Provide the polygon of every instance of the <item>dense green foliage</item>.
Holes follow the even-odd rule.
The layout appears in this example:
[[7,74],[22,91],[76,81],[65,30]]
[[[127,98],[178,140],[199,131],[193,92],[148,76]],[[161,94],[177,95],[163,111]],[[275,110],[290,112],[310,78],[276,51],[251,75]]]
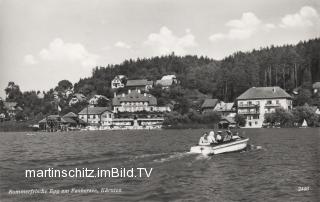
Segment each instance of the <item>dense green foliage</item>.
[[307,105],[303,105],[305,106],[299,106],[294,109],[290,112],[285,110],[281,108],[276,109],[275,113],[271,113],[265,114],[265,120],[264,122],[272,126],[288,127],[292,127],[297,126],[295,127],[301,126],[301,125],[305,119],[307,123],[310,127],[319,126],[320,117],[315,112],[315,108]]

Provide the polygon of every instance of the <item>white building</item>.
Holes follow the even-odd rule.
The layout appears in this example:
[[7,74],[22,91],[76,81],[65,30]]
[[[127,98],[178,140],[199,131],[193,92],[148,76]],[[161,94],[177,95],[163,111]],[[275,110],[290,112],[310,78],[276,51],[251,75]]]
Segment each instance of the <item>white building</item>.
[[282,89],[279,87],[252,87],[246,91],[237,98],[237,113],[246,116],[246,123],[245,127],[250,128],[261,128],[263,124],[264,120],[264,115],[267,113],[273,113],[276,108],[282,108],[286,110],[292,110],[292,97]]
[[157,106],[157,99],[152,95],[145,93],[142,94],[140,90],[130,90],[129,89],[128,94],[121,94],[114,97],[112,102],[113,104],[114,110],[113,108],[114,113],[123,112],[144,112],[142,111],[149,112],[163,112],[170,111],[170,108],[166,106]]
[[125,87],[125,84],[126,76],[122,75],[117,75],[111,82],[111,87],[112,89],[123,88]]
[[98,105],[99,100],[102,99],[106,101],[107,102],[111,101],[105,96],[101,95],[94,95],[89,101],[89,105],[94,106]]
[[175,75],[166,75],[164,76],[159,80],[156,81],[156,85],[160,85],[162,88],[163,89],[167,89],[174,84],[178,84],[178,81]]
[[78,113],[79,119],[80,119],[92,126],[103,127],[107,127],[112,125],[112,121],[114,117],[113,112],[107,107],[87,107],[82,110],[82,111]]

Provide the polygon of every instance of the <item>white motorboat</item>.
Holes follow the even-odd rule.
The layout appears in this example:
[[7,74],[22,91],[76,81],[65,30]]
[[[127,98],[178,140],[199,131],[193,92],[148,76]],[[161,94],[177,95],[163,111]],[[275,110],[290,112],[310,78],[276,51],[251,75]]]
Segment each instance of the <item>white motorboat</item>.
[[197,153],[205,155],[211,155],[223,153],[240,151],[246,148],[249,140],[249,138],[245,138],[239,137],[240,138],[230,140],[230,141],[220,143],[216,144],[208,145],[199,145],[191,147],[190,152],[193,153]]

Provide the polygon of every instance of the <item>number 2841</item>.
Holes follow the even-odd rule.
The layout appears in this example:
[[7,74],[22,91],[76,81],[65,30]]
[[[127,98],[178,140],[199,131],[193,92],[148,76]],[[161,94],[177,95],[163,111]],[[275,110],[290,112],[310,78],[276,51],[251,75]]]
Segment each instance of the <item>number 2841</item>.
[[310,187],[308,186],[299,186],[297,189],[298,192],[307,191],[311,190],[310,189]]

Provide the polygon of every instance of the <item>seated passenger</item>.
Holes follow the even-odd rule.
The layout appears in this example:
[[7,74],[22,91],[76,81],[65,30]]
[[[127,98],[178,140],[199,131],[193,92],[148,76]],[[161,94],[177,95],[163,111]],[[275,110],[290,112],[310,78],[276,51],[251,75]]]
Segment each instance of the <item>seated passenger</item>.
[[218,131],[217,134],[216,139],[218,143],[224,142],[223,141],[222,136],[222,132],[220,131]]
[[214,135],[214,131],[210,131],[209,135],[208,135],[207,139],[210,144],[217,143],[217,142]]
[[208,134],[206,133],[204,133],[202,137],[200,139],[198,144],[202,146],[210,145],[210,143],[208,141]]

